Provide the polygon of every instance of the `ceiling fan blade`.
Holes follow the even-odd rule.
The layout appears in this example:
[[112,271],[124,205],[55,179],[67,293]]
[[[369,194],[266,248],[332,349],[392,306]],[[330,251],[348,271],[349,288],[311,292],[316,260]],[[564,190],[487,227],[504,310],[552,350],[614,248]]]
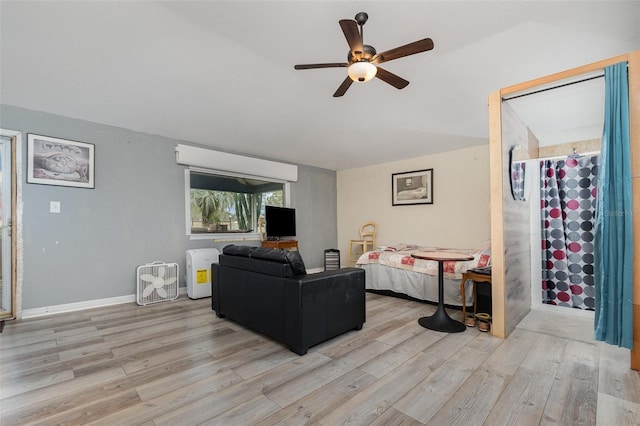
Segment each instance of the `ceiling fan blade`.
[[327,68],[347,67],[350,65],[347,63],[323,63],[321,64],[311,64],[295,65],[293,69],[300,70],[308,69]]
[[375,64],[381,63],[407,56],[431,50],[434,46],[433,41],[429,38],[421,40],[402,46],[377,54],[372,58],[371,62]]
[[333,97],[340,97],[344,95],[353,82],[353,81],[348,75],[346,78],[333,95]]
[[361,58],[363,51],[363,43],[361,35],[358,29],[358,25],[355,20],[340,20],[339,23],[351,50],[352,55],[358,60]]
[[408,85],[410,82],[380,67],[377,67],[376,77],[393,86],[398,89],[402,89]]

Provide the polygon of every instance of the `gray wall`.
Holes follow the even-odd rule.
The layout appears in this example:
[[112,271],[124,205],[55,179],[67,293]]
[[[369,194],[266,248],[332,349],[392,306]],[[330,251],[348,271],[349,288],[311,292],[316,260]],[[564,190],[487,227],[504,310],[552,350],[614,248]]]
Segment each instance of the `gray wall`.
[[[180,263],[180,287],[186,286],[182,279],[185,272],[185,249],[212,247],[220,249],[227,243],[214,243],[208,240],[191,240],[185,235],[184,180],[184,166],[176,164],[174,150],[176,143],[190,143],[100,124],[0,104],[0,128],[23,132],[23,174],[26,178],[26,134],[32,133],[95,144],[95,190],[23,183],[23,228],[24,246],[23,309],[28,309],[136,294],[135,272],[138,265],[157,260]],[[337,246],[336,172],[307,166],[299,166],[299,181],[291,184],[291,205],[296,208],[298,239],[302,256],[308,268],[323,267],[323,250]],[[49,213],[49,201],[61,201],[61,214]]]
[[530,202],[516,201],[511,194],[509,173],[509,149],[514,145],[524,152],[528,152],[529,136],[529,130],[512,108],[508,104],[502,102],[502,148],[503,166],[502,170],[503,184],[504,255],[505,269],[504,281],[505,303],[505,329],[506,335],[510,334],[521,320],[529,313],[531,306],[531,266]]

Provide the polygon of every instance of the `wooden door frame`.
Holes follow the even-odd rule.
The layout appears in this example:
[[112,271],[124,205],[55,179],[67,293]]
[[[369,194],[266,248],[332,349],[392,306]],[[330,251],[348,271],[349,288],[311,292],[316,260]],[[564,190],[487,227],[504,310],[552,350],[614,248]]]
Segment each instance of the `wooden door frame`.
[[22,263],[22,198],[21,194],[22,188],[22,133],[20,132],[0,128],[0,136],[11,139],[11,187],[11,275],[12,295],[11,318],[5,318],[3,319],[21,318],[22,294],[22,276],[23,272]]
[[[540,86],[551,85],[566,79],[576,78],[587,73],[601,71],[606,67],[621,62],[628,62],[630,120],[630,144],[632,175],[633,207],[633,223],[634,233],[633,237],[634,253],[640,253],[640,212],[640,193],[640,49],[632,52],[515,85],[498,90],[489,96],[490,174],[492,265],[492,287],[493,319],[492,329],[495,336],[504,338],[511,325],[505,323],[506,302],[505,293],[505,253],[503,203],[503,179],[508,174],[503,170],[502,157],[502,124],[501,107],[503,98],[520,92],[529,91]],[[631,351],[630,365],[633,370],[640,370],[640,262],[634,262],[633,271],[633,347]]]

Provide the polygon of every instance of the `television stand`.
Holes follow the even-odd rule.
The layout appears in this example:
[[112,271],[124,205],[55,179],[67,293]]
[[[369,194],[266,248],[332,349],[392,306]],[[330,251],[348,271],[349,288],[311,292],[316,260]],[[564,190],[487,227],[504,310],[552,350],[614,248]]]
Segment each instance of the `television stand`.
[[289,250],[294,249],[299,250],[297,240],[264,240],[260,246],[277,249],[287,249]]

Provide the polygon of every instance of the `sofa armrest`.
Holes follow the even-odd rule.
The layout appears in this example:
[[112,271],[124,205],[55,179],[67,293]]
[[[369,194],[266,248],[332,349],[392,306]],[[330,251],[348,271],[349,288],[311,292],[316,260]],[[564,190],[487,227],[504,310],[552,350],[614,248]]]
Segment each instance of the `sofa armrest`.
[[342,268],[342,269],[298,276],[287,280],[285,287],[285,306],[287,322],[285,329],[286,338],[291,346],[305,352],[307,348],[352,329],[360,329],[365,321],[365,270],[357,268]]
[[212,311],[213,309],[220,318],[220,306],[219,302],[220,302],[219,294],[220,290],[219,281],[219,277],[220,265],[217,263],[213,263],[211,266],[212,275],[211,276],[212,284],[211,282],[212,288]]
[[300,279],[303,281],[310,281],[327,278],[334,276],[347,276],[352,274],[356,274],[356,276],[361,273],[357,271],[365,271],[361,268],[349,267],[345,267],[339,269],[323,271],[315,273],[309,273],[304,276],[305,277]]

